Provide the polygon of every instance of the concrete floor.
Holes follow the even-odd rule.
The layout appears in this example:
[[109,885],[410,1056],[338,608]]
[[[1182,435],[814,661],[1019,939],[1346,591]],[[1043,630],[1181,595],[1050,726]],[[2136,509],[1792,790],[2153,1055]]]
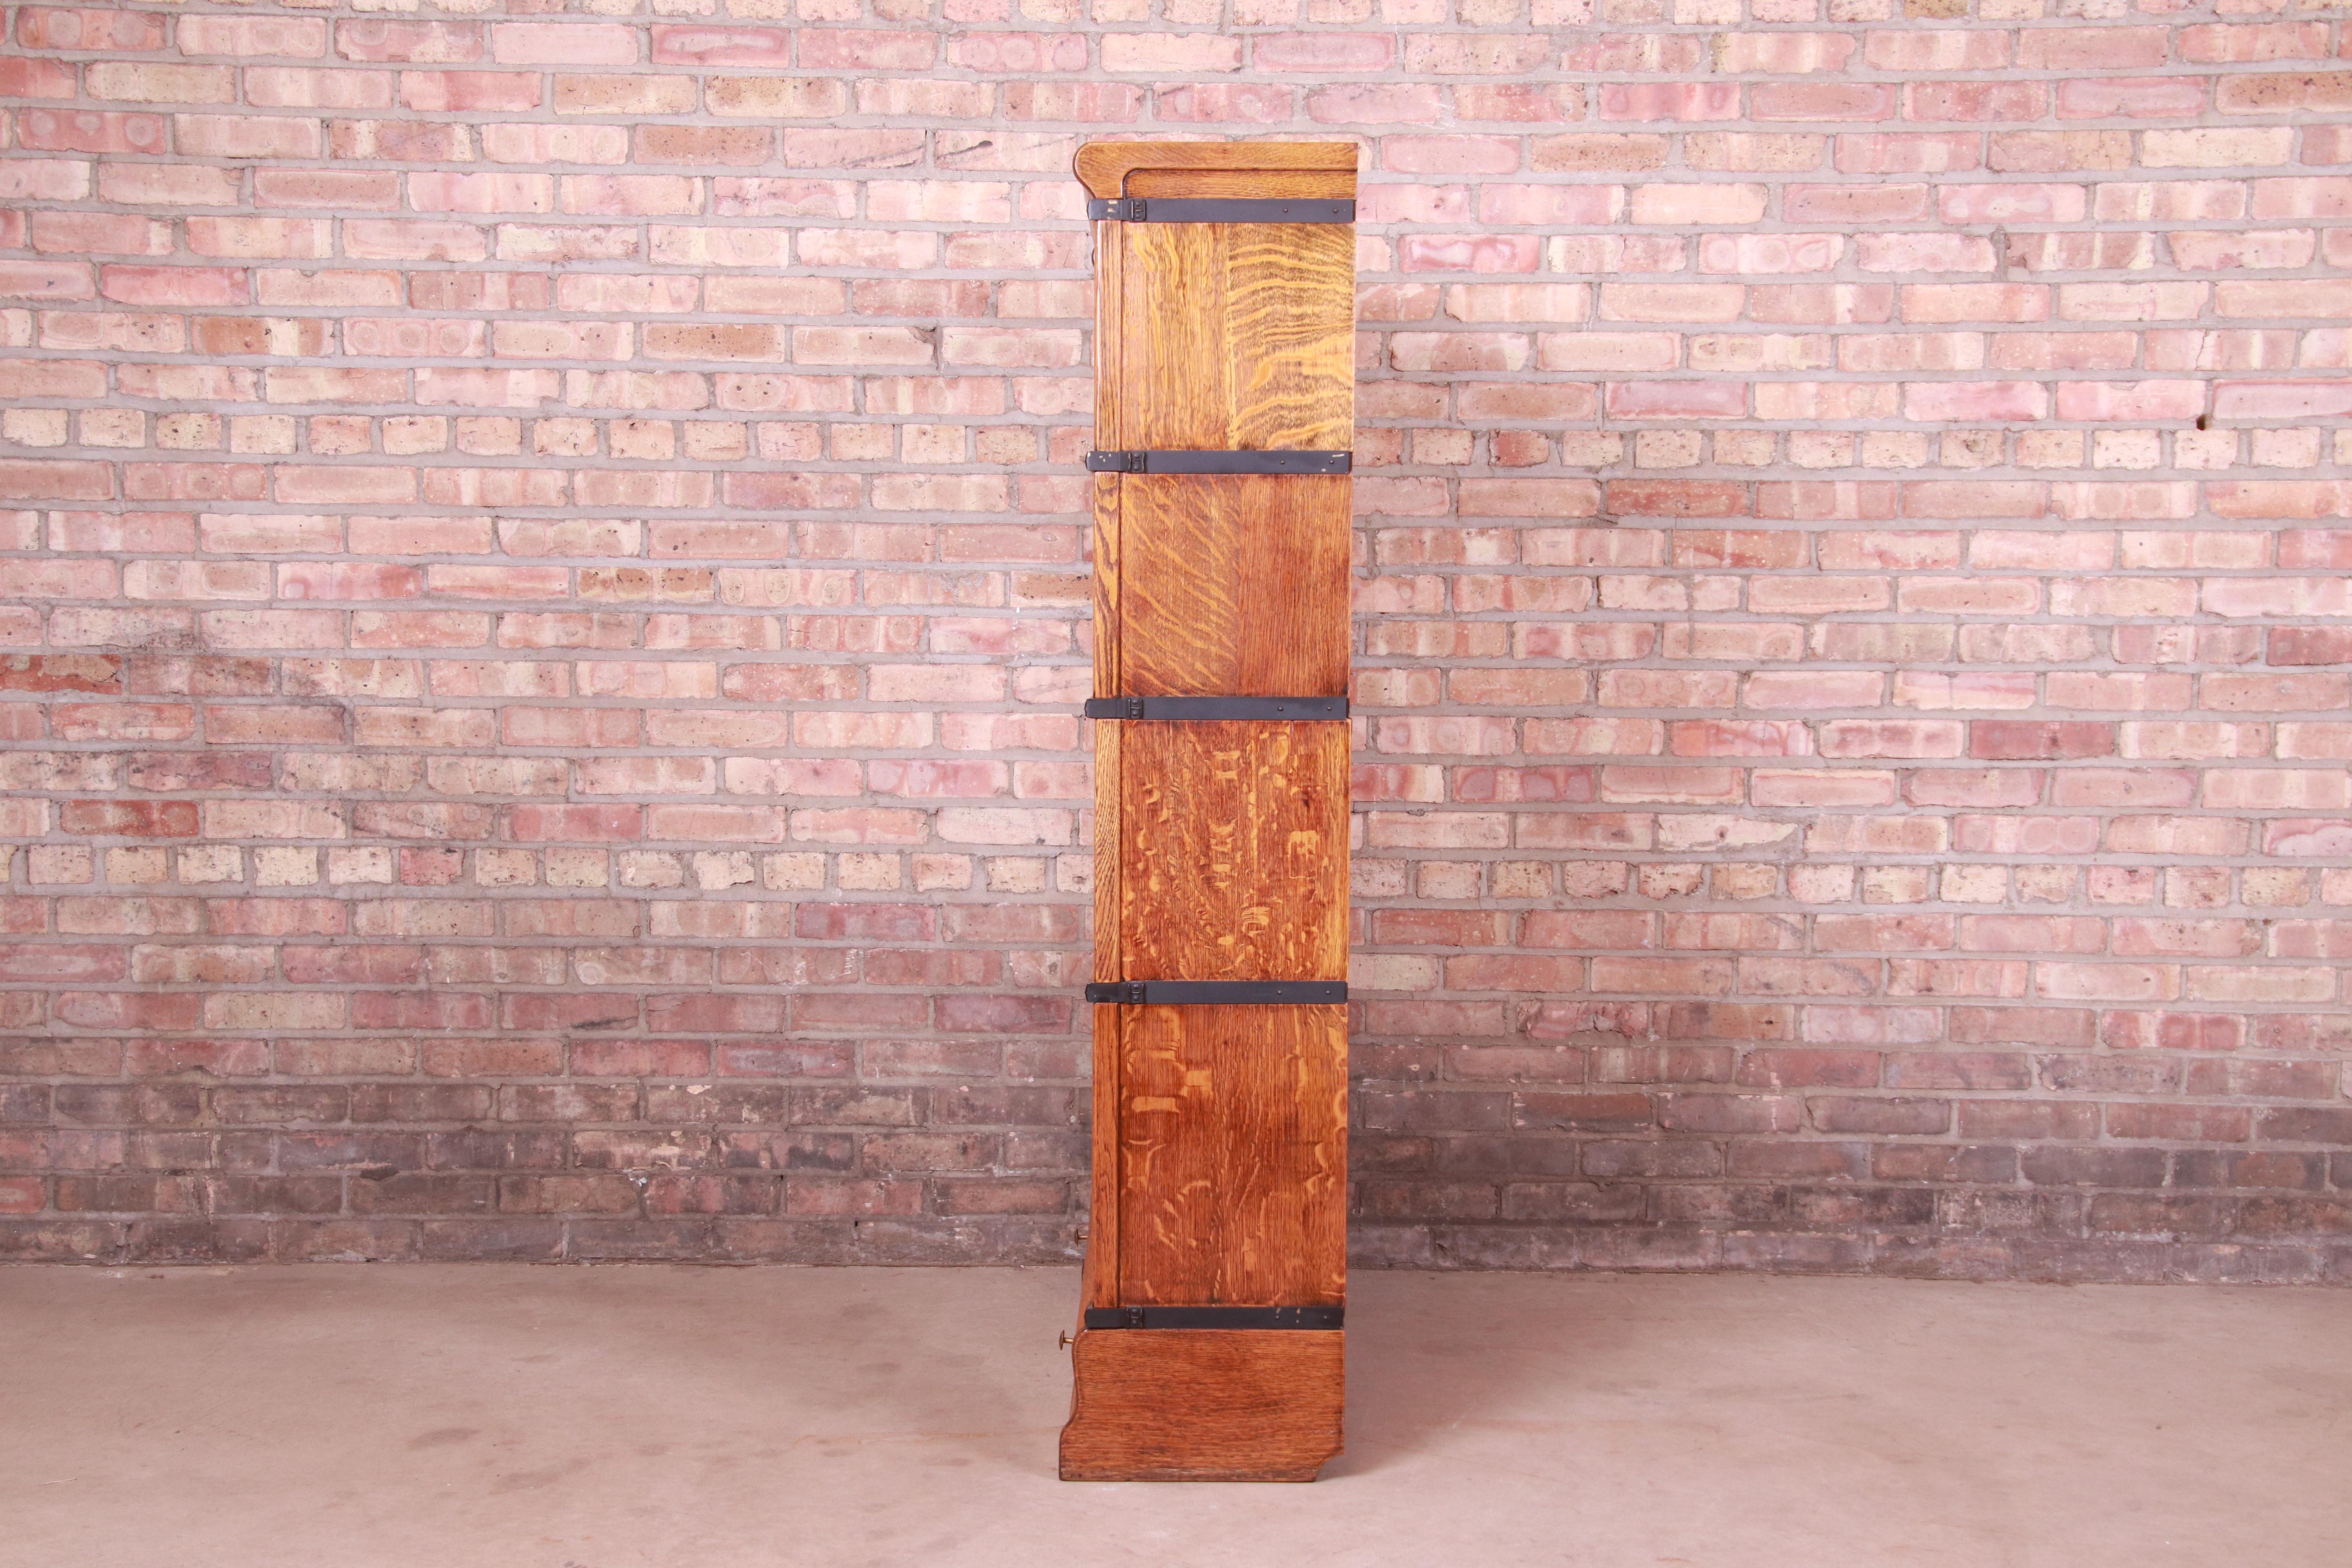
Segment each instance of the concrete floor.
[[1357,1275],[1351,1290],[1349,1451],[1313,1487],[1062,1485],[1052,1469],[1068,1375],[1055,1333],[1070,1317],[1076,1279],[1067,1271],[328,1266],[160,1270],[0,1268],[0,1561],[12,1568],[725,1568],[729,1565],[1253,1565],[1690,1564],[1705,1568],[1883,1565],[2341,1568],[2352,1559],[2352,1501],[2343,1488],[2352,1383],[2352,1294],[2294,1289],[2008,1286],[1744,1277]]

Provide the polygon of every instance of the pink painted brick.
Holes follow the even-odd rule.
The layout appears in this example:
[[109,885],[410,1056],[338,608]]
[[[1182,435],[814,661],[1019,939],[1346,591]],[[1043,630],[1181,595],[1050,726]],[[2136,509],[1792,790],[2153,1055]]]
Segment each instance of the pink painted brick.
[[639,58],[641,43],[637,29],[613,23],[497,23],[490,26],[491,59],[499,64],[535,64],[568,67],[635,64]]
[[1508,174],[1520,168],[1520,144],[1517,139],[1489,134],[1433,136],[1393,135],[1383,139],[1381,149],[1383,167],[1393,172],[1442,174]]
[[1387,34],[1307,33],[1262,35],[1253,40],[1251,58],[1255,68],[1263,71],[1329,73],[1381,71],[1390,68],[1396,57],[1396,41]]
[[1106,35],[1101,40],[1102,68],[1109,71],[1194,73],[1237,70],[1242,65],[1242,40],[1206,34],[1120,34]]
[[2210,388],[2204,381],[2148,381],[2125,383],[2105,382],[2060,382],[2057,390],[2057,410],[2059,418],[2099,421],[2193,420],[2206,413]]
[[1092,59],[1088,38],[1079,34],[1046,35],[975,32],[959,36],[950,46],[950,58],[958,67],[991,74],[1029,76],[1050,72],[1085,71]]
[[335,26],[334,53],[345,60],[370,62],[435,63],[469,63],[484,59],[487,47],[486,27],[478,23],[359,17],[339,20]]

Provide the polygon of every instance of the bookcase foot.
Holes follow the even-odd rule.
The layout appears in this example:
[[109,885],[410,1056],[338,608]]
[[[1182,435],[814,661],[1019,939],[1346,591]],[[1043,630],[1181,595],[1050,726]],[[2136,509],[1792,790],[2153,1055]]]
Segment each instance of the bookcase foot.
[[1080,1331],[1072,1343],[1075,1378],[1072,1415],[1060,1437],[1060,1477],[1066,1480],[1138,1481],[1313,1481],[1323,1464],[1341,1451],[1345,1331],[1114,1330]]

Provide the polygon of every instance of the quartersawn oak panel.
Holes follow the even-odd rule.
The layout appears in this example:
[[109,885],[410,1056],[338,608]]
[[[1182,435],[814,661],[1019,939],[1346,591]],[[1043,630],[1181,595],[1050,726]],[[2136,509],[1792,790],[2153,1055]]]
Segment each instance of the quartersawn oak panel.
[[1348,689],[1350,614],[1349,479],[1343,476],[1128,476],[1119,483],[1117,648],[1120,695],[1345,696]]
[[1354,359],[1354,228],[1347,224],[1123,224],[1120,289],[1121,440],[1126,447],[1150,449],[1346,449],[1352,447]]
[[1321,1464],[1340,1452],[1345,1337],[1338,1331],[1082,1331],[1075,1340],[1073,1412],[1061,1438],[1060,1476],[1065,1480],[1207,1480],[1312,1481]]
[[1118,1227],[1120,1300],[1134,1305],[1335,1305],[1344,1302],[1346,1199],[1346,1007],[1333,1006],[1150,1006],[1127,1009],[1120,1047]]
[[1124,979],[1341,980],[1345,978],[1349,734],[1344,723],[1234,722],[1128,722],[1120,738],[1120,852],[1116,868],[1120,907],[1118,934]]

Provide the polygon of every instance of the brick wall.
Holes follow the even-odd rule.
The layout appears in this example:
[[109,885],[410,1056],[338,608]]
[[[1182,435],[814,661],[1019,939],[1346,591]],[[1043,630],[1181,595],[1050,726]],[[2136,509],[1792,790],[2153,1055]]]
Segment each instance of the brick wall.
[[1822,1268],[2077,1278],[2351,1276],[2352,814],[2352,71],[2346,11],[2292,0],[870,0],[488,5],[383,12],[289,5],[8,10],[0,62],[0,1247],[35,1258],[1066,1258],[1081,1204],[1088,776],[1082,728],[1089,240],[1067,161],[1088,135],[1351,136],[1363,145],[1357,1234],[1366,1260],[1477,1265]]

